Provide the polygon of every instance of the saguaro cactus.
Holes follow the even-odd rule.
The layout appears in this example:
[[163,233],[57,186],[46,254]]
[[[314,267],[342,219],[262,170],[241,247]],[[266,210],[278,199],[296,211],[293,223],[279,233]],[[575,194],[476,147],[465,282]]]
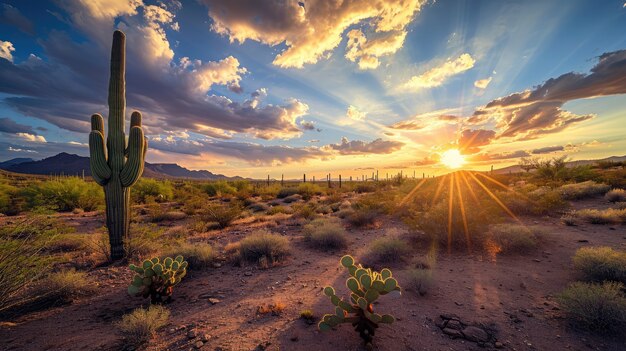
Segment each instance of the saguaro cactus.
[[103,118],[99,113],[91,116],[92,130],[89,137],[90,157],[90,165],[93,179],[104,188],[106,204],[106,225],[108,229],[111,249],[111,259],[116,260],[124,257],[124,251],[123,240],[128,237],[130,218],[130,188],[139,178],[143,174],[145,153],[147,149],[147,142],[141,127],[141,113],[137,111],[132,112],[128,144],[124,133],[125,123],[125,34],[120,31],[114,31],[110,65],[110,75],[108,101],[109,106],[108,131],[105,149],[104,124]]

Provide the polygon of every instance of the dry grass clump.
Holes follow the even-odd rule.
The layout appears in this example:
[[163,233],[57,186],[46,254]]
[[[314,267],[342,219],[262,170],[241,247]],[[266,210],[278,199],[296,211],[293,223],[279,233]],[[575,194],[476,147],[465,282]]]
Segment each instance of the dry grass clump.
[[154,214],[151,214],[151,221],[153,222],[172,221],[178,221],[186,218],[187,216],[188,215],[184,212],[180,211],[160,211]]
[[316,213],[317,208],[316,204],[312,203],[308,203],[304,204],[297,204],[293,206],[294,212],[293,214],[295,218],[303,218],[309,220],[313,219],[318,216],[317,215],[317,211]]
[[575,268],[581,272],[584,280],[593,282],[612,281],[620,282],[626,284],[626,252],[618,251],[608,247],[585,247],[577,250],[573,260]]
[[271,303],[264,303],[258,306],[257,309],[257,313],[262,315],[269,314],[273,315],[274,316],[279,316],[283,312],[286,307],[286,305],[281,301],[275,301]]
[[168,321],[170,313],[166,308],[156,305],[152,305],[147,309],[139,308],[130,313],[123,316],[122,320],[115,324],[124,336],[126,343],[135,346],[139,346],[148,342],[160,328],[164,327]]
[[558,297],[561,307],[572,322],[584,328],[602,333],[622,333],[626,324],[626,297],[622,291],[624,287],[621,283],[610,282],[606,282],[602,284],[593,284],[581,282],[576,282],[569,285]]
[[623,189],[615,189],[611,190],[605,194],[605,199],[610,202],[614,203],[619,202],[626,202],[626,191]]
[[605,210],[589,209],[585,209],[579,210],[574,212],[574,215],[578,218],[592,224],[618,224],[626,222],[626,209],[614,209],[610,208]]
[[421,296],[423,296],[429,291],[433,284],[433,274],[431,269],[424,269],[416,268],[410,270],[406,273],[406,277],[403,279],[403,286],[417,293]]
[[365,261],[370,264],[384,264],[401,262],[406,260],[410,254],[410,248],[408,243],[403,240],[396,238],[379,238],[372,242],[366,256],[367,257]]
[[340,221],[334,218],[330,219],[323,219],[316,219],[305,225],[303,231],[305,237],[313,247],[326,250],[339,249],[347,248],[347,239],[346,232]]
[[578,200],[602,195],[609,191],[610,186],[606,184],[597,183],[593,181],[587,181],[583,182],[563,185],[557,189],[563,198],[569,200]]
[[240,241],[237,249],[240,260],[252,263],[257,263],[269,266],[282,261],[289,255],[289,244],[288,239],[282,236],[263,231],[257,231]]
[[202,209],[201,217],[203,221],[208,222],[215,222],[221,228],[225,228],[229,226],[233,221],[239,218],[242,214],[242,208],[237,204],[224,205],[218,204],[213,203],[206,206]]
[[214,262],[216,255],[211,245],[207,243],[186,243],[186,242],[170,248],[161,254],[164,257],[176,257],[181,254],[189,264],[190,269],[199,269],[206,268]]
[[293,210],[289,207],[284,206],[280,205],[276,205],[269,208],[266,212],[269,215],[275,215],[280,213],[283,214],[289,214],[293,213]]
[[94,283],[90,281],[86,273],[74,270],[66,270],[52,273],[38,283],[34,294],[50,301],[59,302],[69,302],[78,297],[90,295],[95,292],[97,287]]
[[543,230],[538,227],[528,226],[516,224],[497,224],[491,226],[487,234],[487,240],[490,244],[494,244],[498,249],[499,253],[525,253],[535,249],[543,235]]

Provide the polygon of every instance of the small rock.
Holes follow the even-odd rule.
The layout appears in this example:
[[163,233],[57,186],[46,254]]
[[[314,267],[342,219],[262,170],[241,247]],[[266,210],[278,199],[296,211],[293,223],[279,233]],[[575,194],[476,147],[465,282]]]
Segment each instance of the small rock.
[[496,347],[494,348],[500,349],[504,347],[504,346],[501,342],[497,341],[496,341],[494,345]]
[[245,273],[244,271],[244,276],[252,276],[252,272],[246,271]]
[[474,326],[468,326],[462,330],[462,333],[465,337],[468,340],[476,342],[485,342],[489,340],[489,335],[484,329]]
[[187,332],[187,336],[189,339],[193,339],[197,337],[197,332],[194,330],[189,330],[188,334]]
[[219,263],[213,263],[213,267],[216,268],[220,268],[222,265]]
[[213,305],[214,305],[220,302],[220,300],[215,298],[209,298],[208,301]]
[[207,342],[211,339],[211,336],[208,334],[203,334],[201,338],[202,341],[206,343]]
[[204,345],[205,344],[201,341],[199,340],[194,343],[194,348],[197,349],[201,349]]
[[299,339],[300,338],[296,335],[294,335],[290,337],[290,340],[293,342],[297,342]]
[[461,330],[462,328],[462,327],[461,323],[457,320],[451,320],[447,323],[446,328],[448,328],[457,330]]
[[442,331],[446,334],[450,336],[452,338],[462,338],[463,336],[463,334],[458,330],[448,328],[444,328]]

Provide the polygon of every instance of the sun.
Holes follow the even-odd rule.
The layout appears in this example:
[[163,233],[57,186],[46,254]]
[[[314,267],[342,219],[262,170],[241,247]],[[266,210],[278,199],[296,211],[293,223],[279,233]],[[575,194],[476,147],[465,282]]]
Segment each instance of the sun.
[[449,149],[441,154],[440,162],[444,165],[449,168],[453,168],[454,169],[459,168],[465,164],[465,160],[464,156],[460,153],[458,149]]

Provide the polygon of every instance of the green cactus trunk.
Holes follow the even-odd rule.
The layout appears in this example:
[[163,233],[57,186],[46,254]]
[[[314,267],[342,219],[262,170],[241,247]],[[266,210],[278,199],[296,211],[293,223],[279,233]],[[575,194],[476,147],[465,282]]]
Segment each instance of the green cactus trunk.
[[132,115],[128,144],[124,133],[125,119],[125,35],[120,31],[114,32],[111,54],[111,70],[108,101],[109,105],[109,126],[105,148],[104,129],[104,122],[101,115],[95,114],[91,116],[92,130],[89,137],[90,153],[90,163],[93,179],[104,188],[106,204],[106,223],[108,230],[111,249],[111,259],[116,260],[124,258],[124,240],[128,238],[130,218],[130,188],[139,178],[143,172],[145,153],[147,149],[147,141],[144,136],[141,126],[141,114],[135,110]]

